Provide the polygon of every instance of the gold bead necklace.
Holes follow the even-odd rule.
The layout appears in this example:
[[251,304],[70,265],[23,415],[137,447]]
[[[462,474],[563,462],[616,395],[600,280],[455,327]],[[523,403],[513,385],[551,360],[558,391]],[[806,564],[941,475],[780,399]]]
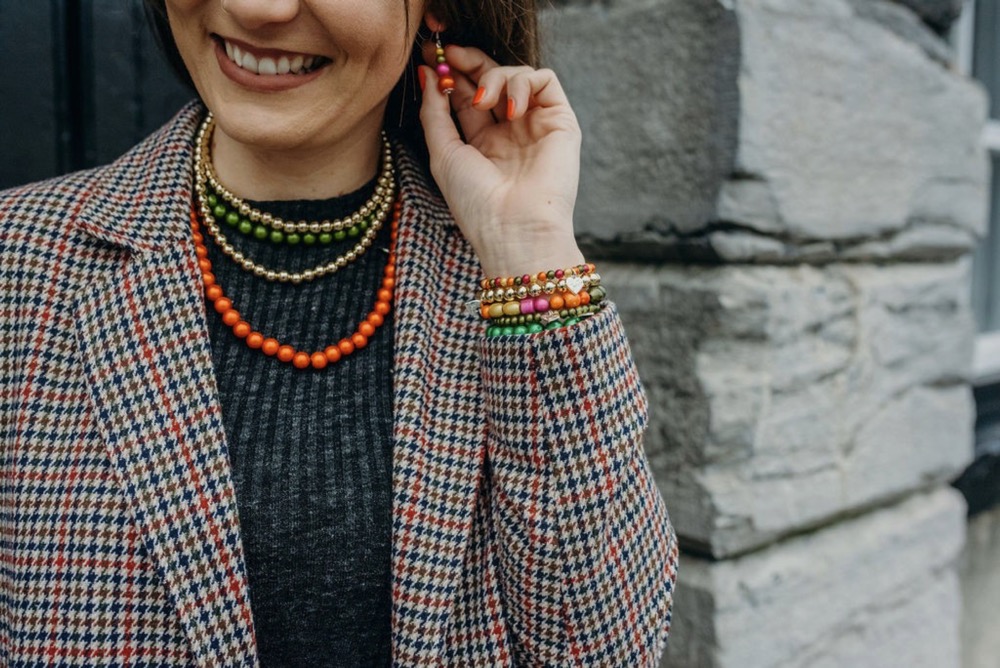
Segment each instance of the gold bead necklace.
[[[372,245],[375,236],[390,216],[395,198],[394,175],[391,156],[391,149],[384,135],[385,149],[383,162],[387,167],[382,176],[387,178],[387,188],[380,183],[373,198],[365,206],[376,204],[371,223],[360,240],[349,250],[331,261],[300,272],[277,271],[255,262],[239,251],[235,249],[219,228],[208,201],[207,182],[211,162],[208,148],[214,121],[209,113],[199,131],[195,152],[194,168],[198,206],[206,232],[215,239],[220,249],[243,269],[267,280],[297,284],[310,281],[334,273],[359,257]],[[261,223],[274,225],[275,220],[285,226],[289,223],[250,208],[247,215],[253,219],[255,215]],[[360,211],[337,221],[324,221],[323,224],[354,226],[355,215],[362,219]],[[320,223],[304,223],[310,231],[314,225],[321,231]],[[233,206],[248,206],[243,200]],[[264,216],[270,217],[271,223],[265,222]],[[285,227],[288,232],[297,229]],[[219,192],[218,187],[213,184],[213,189]],[[366,215],[371,215],[371,208]]]
[[380,204],[393,201],[394,165],[390,143],[384,131],[381,134],[383,147],[381,171],[373,194],[360,208],[357,212],[339,219],[318,221],[287,221],[268,213],[257,210],[220,183],[214,171],[210,156],[210,143],[215,124],[213,115],[209,111],[199,131],[196,146],[196,160],[202,167],[204,177],[213,190],[218,194],[237,212],[251,221],[287,233],[310,233],[317,234],[334,232],[350,228],[378,209]]

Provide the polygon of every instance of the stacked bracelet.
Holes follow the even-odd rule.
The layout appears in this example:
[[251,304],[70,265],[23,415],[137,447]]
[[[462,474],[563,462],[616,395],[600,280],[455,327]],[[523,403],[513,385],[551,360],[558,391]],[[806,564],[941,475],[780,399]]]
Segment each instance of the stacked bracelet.
[[516,334],[537,333],[546,330],[550,330],[575,324],[587,317],[594,315],[603,308],[604,304],[591,304],[587,306],[562,311],[557,315],[545,319],[539,315],[508,317],[491,320],[486,332],[488,336],[496,336]]
[[602,308],[603,304],[591,304],[568,309],[562,309],[558,311],[551,311],[541,314],[535,314],[511,316],[504,316],[489,319],[489,325],[509,326],[526,325],[536,322],[545,325],[557,319],[566,319],[572,317],[585,317],[594,314]]
[[515,277],[482,279],[479,298],[470,304],[488,324],[487,336],[533,333],[574,324],[583,318],[591,316],[602,308],[606,293],[592,264],[585,264],[562,270],[553,270]]
[[593,313],[586,316],[576,316],[564,319],[557,319],[545,325],[537,322],[524,325],[508,326],[492,325],[487,328],[486,335],[489,337],[512,335],[518,335],[532,333],[538,333],[547,330],[551,330],[576,324]]
[[585,264],[567,269],[552,270],[534,275],[527,274],[517,277],[482,279],[481,286],[480,301],[487,304],[495,302],[509,301],[569,290],[574,294],[587,285],[600,283],[600,277],[596,272],[593,264]]

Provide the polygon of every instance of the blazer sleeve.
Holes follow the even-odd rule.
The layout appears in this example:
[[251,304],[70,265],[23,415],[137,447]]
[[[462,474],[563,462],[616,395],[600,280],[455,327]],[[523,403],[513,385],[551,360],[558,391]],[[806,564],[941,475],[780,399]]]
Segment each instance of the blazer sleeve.
[[491,515],[499,564],[501,592],[517,665],[657,666],[669,633],[678,561],[677,540],[663,499],[656,487],[641,442],[647,423],[647,404],[617,310],[611,303],[600,313],[573,326],[532,335],[483,338],[482,373],[489,421],[487,455],[492,490]]

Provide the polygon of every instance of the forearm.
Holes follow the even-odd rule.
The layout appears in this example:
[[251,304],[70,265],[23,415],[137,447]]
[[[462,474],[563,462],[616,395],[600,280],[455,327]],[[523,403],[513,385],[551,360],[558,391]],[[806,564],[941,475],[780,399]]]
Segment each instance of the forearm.
[[655,665],[668,631],[677,561],[676,540],[663,500],[654,486],[640,440],[646,425],[646,404],[617,314],[613,308],[578,325],[533,336],[490,339],[484,344],[484,375],[490,431],[489,462],[493,480],[492,517],[498,538],[501,579],[508,619],[520,663],[550,665],[572,662],[587,665]]

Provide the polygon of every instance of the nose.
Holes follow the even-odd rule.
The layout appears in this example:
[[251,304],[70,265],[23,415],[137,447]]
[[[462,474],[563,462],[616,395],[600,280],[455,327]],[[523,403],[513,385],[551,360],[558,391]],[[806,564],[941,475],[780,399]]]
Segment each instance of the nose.
[[300,0],[222,0],[223,10],[229,14],[246,29],[255,29],[271,23],[284,23],[293,20],[300,12]]

